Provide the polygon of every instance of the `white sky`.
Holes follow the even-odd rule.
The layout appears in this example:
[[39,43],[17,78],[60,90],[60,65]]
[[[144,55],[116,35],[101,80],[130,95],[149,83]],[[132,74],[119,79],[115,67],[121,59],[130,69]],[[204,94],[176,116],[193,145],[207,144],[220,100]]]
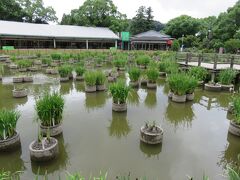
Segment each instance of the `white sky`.
[[[233,6],[238,0],[113,0],[114,4],[118,7],[118,10],[122,13],[127,14],[128,18],[134,17],[139,6],[143,5],[149,7],[147,6],[151,6],[154,12],[154,19],[164,23],[168,22],[171,19],[183,14],[189,15],[198,18],[206,17],[212,15],[219,15],[220,12],[226,11],[228,7]],[[46,6],[53,6],[53,7],[57,13],[57,17],[59,18],[59,21],[61,21],[63,13],[70,13],[71,10],[77,8],[83,4],[84,0],[43,0]]]

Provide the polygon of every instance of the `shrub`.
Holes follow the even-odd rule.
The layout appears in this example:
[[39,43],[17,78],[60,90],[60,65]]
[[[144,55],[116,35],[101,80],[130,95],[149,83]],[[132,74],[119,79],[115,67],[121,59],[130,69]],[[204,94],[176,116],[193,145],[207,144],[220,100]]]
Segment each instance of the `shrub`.
[[178,73],[178,69],[179,65],[177,63],[173,62],[168,62],[166,65],[166,73],[169,74],[174,74]]
[[96,81],[97,77],[96,76],[96,72],[92,71],[88,71],[84,73],[84,77],[86,85],[91,86],[92,86],[96,85]]
[[125,59],[115,59],[113,62],[114,66],[119,68],[120,67],[125,67],[127,62]]
[[60,60],[61,58],[61,54],[59,53],[55,53],[51,54],[51,56],[52,60]]
[[17,122],[20,117],[20,113],[16,111],[12,110],[9,110],[4,109],[0,110],[0,140],[5,140],[3,139],[12,138],[10,137],[14,136]]
[[204,81],[206,78],[208,73],[206,69],[202,67],[192,67],[191,69],[190,67],[189,74],[189,75],[193,77],[199,81]]
[[189,94],[193,93],[198,84],[198,83],[197,79],[191,76],[186,76],[186,80],[188,85],[188,88],[186,93]]
[[82,66],[77,66],[75,70],[78,77],[79,76],[83,76],[84,72],[85,72],[85,68]]
[[118,82],[111,84],[109,90],[113,98],[113,102],[118,104],[122,104],[126,102],[130,89],[130,87],[126,85],[124,81],[123,80],[119,80]]
[[47,66],[51,65],[51,61],[52,62],[50,58],[44,58],[43,60],[42,58],[42,63],[45,64],[49,65]]
[[65,61],[67,61],[72,57],[70,56],[72,55],[68,54],[65,53],[61,55],[61,59]]
[[72,68],[69,66],[65,66],[67,65],[63,66],[62,66],[58,68],[58,70],[60,77],[68,77],[71,72],[72,72]]
[[101,85],[105,84],[106,80],[106,75],[101,71],[97,71],[96,74],[96,85]]
[[225,48],[228,53],[237,53],[237,52],[240,48],[240,40],[238,39],[231,39],[225,42]]
[[36,109],[38,117],[40,121],[43,126],[53,126],[58,124],[61,123],[62,119],[62,115],[64,106],[64,101],[63,97],[59,94],[58,93],[48,94],[48,93],[43,96],[43,97],[36,101]]
[[140,65],[146,66],[150,63],[151,59],[150,56],[146,55],[141,55],[137,57],[136,60],[137,64]]
[[181,96],[181,95],[185,95],[189,89],[188,78],[185,73],[182,73],[178,74],[173,74],[168,77],[168,82],[170,90],[175,94]]
[[236,75],[236,71],[232,69],[226,69],[221,71],[220,70],[219,76],[219,80],[221,84],[226,85],[230,85],[234,79]]
[[19,66],[17,67],[23,68],[27,68],[32,66],[33,65],[33,61],[31,60],[19,60],[15,63]]
[[233,99],[233,111],[235,116],[234,121],[235,122],[238,124],[240,124],[240,96],[234,96]]
[[172,44],[171,49],[173,51],[178,51],[180,49],[180,45],[178,41],[179,40],[174,40]]
[[129,77],[132,82],[135,82],[139,80],[141,73],[141,72],[138,68],[134,67],[130,69],[129,68],[128,74],[129,72]]
[[147,77],[148,79],[151,83],[155,83],[158,78],[159,74],[157,69],[155,68],[149,68],[146,72]]

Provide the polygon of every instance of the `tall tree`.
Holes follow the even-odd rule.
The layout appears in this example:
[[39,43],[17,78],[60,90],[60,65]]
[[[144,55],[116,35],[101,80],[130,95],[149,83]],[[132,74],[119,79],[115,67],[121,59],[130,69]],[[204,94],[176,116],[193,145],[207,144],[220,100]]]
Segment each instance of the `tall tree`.
[[18,0],[18,2],[23,9],[24,11],[27,15],[24,20],[27,22],[34,23],[44,23],[53,22],[57,22],[58,18],[56,17],[56,13],[54,9],[50,6],[49,7],[45,7],[43,1],[41,0]]
[[130,26],[130,30],[133,35],[136,34],[147,31],[153,29],[154,29],[154,22],[153,18],[154,18],[152,14],[153,12],[151,7],[146,8],[145,6],[140,6],[135,17],[132,20]]
[[69,15],[64,14],[61,23],[62,24],[78,25],[87,26],[107,27],[111,28],[113,31],[118,32],[122,31],[126,29],[128,25],[128,21],[125,14],[121,14],[117,9],[117,8],[112,1],[113,0],[86,0],[83,5],[78,8],[80,9],[73,9]]
[[1,0],[0,3],[0,18],[1,20],[16,21],[23,21],[23,19],[26,15],[26,14],[18,3],[12,0]]
[[182,15],[169,21],[166,25],[165,30],[166,34],[170,35],[175,38],[179,38],[183,36],[181,35],[194,35],[199,32],[200,28],[200,22],[196,19],[190,16],[184,15]]

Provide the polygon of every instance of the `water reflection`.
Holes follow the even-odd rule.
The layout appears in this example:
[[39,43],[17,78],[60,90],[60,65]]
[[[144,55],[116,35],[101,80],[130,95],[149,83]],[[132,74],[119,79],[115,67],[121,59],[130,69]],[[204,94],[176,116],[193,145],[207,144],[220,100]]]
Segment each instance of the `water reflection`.
[[73,89],[73,84],[74,84],[71,80],[68,82],[64,82],[60,83],[60,93],[63,95],[70,94]]
[[76,90],[79,92],[85,92],[85,89],[84,82],[76,82],[75,85]]
[[56,171],[60,171],[66,169],[67,164],[69,163],[69,159],[67,151],[68,147],[68,146],[64,141],[63,135],[61,135],[57,137],[59,146],[59,154],[57,158],[51,161],[45,162],[31,162],[31,164],[32,172],[36,175],[45,175],[47,171],[47,174],[51,174],[55,172]]
[[21,147],[17,149],[19,150],[7,152],[1,152],[0,155],[1,162],[0,165],[0,170],[4,169],[5,171],[9,171],[13,173],[15,173],[17,171],[23,171],[27,168],[25,168],[23,160],[21,158],[22,153],[21,148]]
[[85,105],[86,109],[90,110],[93,109],[101,108],[105,106],[107,98],[108,98],[108,94],[105,92],[98,92],[94,93],[85,93]]
[[162,149],[162,144],[155,145],[151,145],[144,143],[140,141],[140,146],[139,146],[141,151],[145,154],[147,158],[149,158],[157,156],[158,159],[158,156],[160,153]]
[[137,91],[135,90],[131,90],[131,94],[130,92],[128,98],[128,103],[132,105],[138,106],[139,104],[139,96]]
[[112,112],[112,120],[110,126],[108,127],[109,133],[110,136],[114,136],[120,139],[120,138],[128,135],[131,130],[131,128],[129,124],[129,121],[127,119],[127,112],[122,113]]
[[169,101],[165,114],[166,119],[176,126],[180,125],[187,126],[187,127],[191,126],[191,123],[195,116],[192,108],[192,104],[191,102],[183,103],[176,103],[169,100]]
[[147,90],[147,95],[144,102],[147,107],[151,109],[155,107],[156,107],[157,103],[157,101],[156,90]]
[[228,133],[227,139],[227,143],[224,150],[221,155],[221,159],[219,165],[222,165],[225,169],[228,164],[236,165],[240,165],[239,162],[238,157],[240,153],[240,148],[239,137]]

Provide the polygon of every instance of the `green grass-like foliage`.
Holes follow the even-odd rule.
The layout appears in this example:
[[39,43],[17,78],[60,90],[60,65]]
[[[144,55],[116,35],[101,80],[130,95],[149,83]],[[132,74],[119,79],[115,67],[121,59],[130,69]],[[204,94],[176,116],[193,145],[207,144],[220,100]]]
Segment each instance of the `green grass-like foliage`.
[[85,68],[84,67],[79,65],[80,66],[77,66],[75,70],[78,77],[79,76],[83,76],[84,72],[85,72]]
[[106,80],[106,75],[101,71],[97,71],[96,74],[96,85],[101,85],[105,84]]
[[19,112],[14,110],[9,110],[3,109],[1,110],[0,111],[0,140],[6,139],[12,137],[15,133],[16,126],[17,122],[20,117],[20,113]]
[[233,101],[233,109],[235,117],[233,120],[235,123],[240,124],[240,96],[234,96],[233,99],[232,103]]
[[195,78],[199,81],[204,81],[206,79],[208,72],[205,68],[201,67],[192,67],[191,69],[190,67],[189,74],[189,75],[194,77]]
[[50,65],[52,61],[50,58],[45,58],[43,59],[42,60],[42,64],[45,64]]
[[148,69],[147,70],[146,72],[147,78],[150,82],[155,83],[157,81],[159,74],[157,68],[154,68],[152,67]]
[[219,80],[221,84],[226,85],[230,85],[233,81],[236,75],[236,71],[232,69],[226,69],[221,71],[220,70],[219,76]]
[[197,80],[195,78],[188,75],[184,73],[181,73],[177,74],[173,74],[168,77],[168,81],[170,89],[174,94],[179,95],[185,95],[185,94],[194,92],[194,91],[197,86]]
[[61,54],[59,53],[55,53],[51,54],[51,56],[52,60],[60,60],[61,58]]
[[17,63],[18,67],[23,68],[27,68],[32,66],[33,65],[33,61],[31,60],[18,60],[17,62],[16,60],[16,65]]
[[151,59],[151,57],[147,55],[141,55],[137,57],[136,60],[137,65],[141,65],[146,66],[150,63]]
[[60,77],[68,77],[72,71],[72,68],[71,67],[67,65],[64,65],[60,67],[59,66],[58,70]]
[[113,61],[113,65],[116,67],[125,67],[127,62],[127,60],[125,59],[116,59]]
[[129,70],[128,72],[130,80],[133,82],[135,82],[139,80],[141,73],[141,72],[138,68],[134,67],[130,69]]
[[86,85],[91,86],[92,86],[96,85],[97,75],[96,77],[96,72],[94,71],[88,71],[84,73],[84,78]]
[[131,88],[125,84],[126,83],[122,80],[119,80],[118,82],[111,84],[109,90],[113,98],[113,102],[118,104],[122,104],[126,102],[127,98]]
[[54,92],[53,94],[49,94],[49,93],[46,94],[36,102],[36,109],[38,117],[40,121],[43,126],[51,126],[59,124],[62,120],[62,116],[64,105],[64,101],[63,97],[59,94]]

